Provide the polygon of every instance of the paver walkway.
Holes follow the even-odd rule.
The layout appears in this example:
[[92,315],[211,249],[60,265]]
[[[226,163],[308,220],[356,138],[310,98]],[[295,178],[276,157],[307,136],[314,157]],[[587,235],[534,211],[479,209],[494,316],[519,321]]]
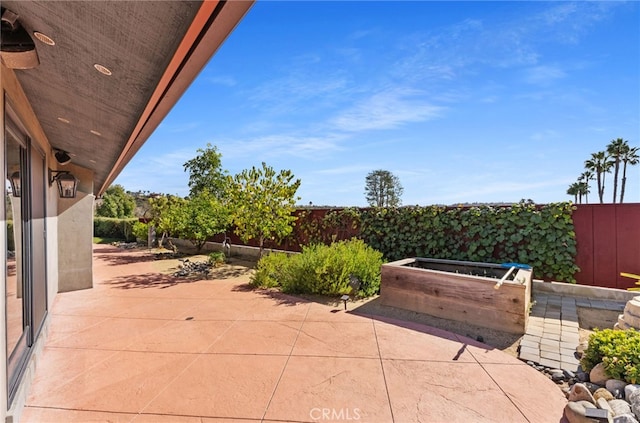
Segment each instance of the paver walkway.
[[536,294],[534,298],[535,302],[531,310],[526,333],[520,342],[519,358],[523,360],[529,360],[547,367],[576,371],[579,363],[574,354],[579,343],[579,326],[577,308],[580,307],[623,312],[626,301],[602,300],[547,294]]
[[247,277],[230,274],[219,280],[188,282],[158,273],[148,254],[97,246],[94,251],[95,288],[88,290],[59,294],[52,308],[48,337],[22,417],[24,422],[174,422],[178,423],[359,421],[364,422],[470,422],[549,423],[561,421],[566,399],[554,383],[522,361],[468,338],[422,325],[344,312],[342,305],[331,307],[278,294],[247,290]]

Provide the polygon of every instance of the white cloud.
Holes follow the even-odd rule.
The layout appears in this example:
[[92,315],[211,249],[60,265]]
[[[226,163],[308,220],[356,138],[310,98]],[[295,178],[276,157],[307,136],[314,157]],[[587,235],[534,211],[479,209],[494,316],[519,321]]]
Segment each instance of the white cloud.
[[557,140],[559,135],[557,131],[548,129],[550,130],[548,130],[538,131],[530,136],[530,139],[534,141],[542,141]]
[[343,112],[328,122],[340,131],[355,132],[370,130],[394,128],[410,122],[421,122],[435,119],[443,113],[444,108],[433,105],[424,99],[424,95],[418,91],[409,89],[397,89],[385,91],[375,94]]
[[217,75],[219,76],[214,76],[205,78],[205,80],[210,82],[216,85],[220,85],[228,87],[233,87],[237,85],[237,82],[235,78],[231,76],[227,75]]
[[292,156],[295,157],[309,159],[318,159],[326,156],[332,153],[342,150],[340,143],[342,138],[337,136],[317,137],[302,137],[286,134],[284,135],[270,135],[244,140],[218,141],[217,144],[223,154],[223,158],[233,158],[253,156],[258,156],[263,158]]
[[558,80],[566,77],[566,74],[563,70],[556,66],[546,65],[540,65],[542,66],[537,66],[526,69],[524,78],[527,83],[535,85],[547,86]]

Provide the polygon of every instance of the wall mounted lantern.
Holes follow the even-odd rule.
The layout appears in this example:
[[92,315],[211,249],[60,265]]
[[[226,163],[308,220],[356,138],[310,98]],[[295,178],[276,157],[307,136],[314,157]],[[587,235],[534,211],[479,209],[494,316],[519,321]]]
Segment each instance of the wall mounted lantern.
[[60,198],[75,198],[77,189],[78,179],[74,176],[68,171],[54,171],[49,168],[49,185],[51,186],[54,181],[57,182],[58,190]]
[[10,183],[13,197],[20,197],[21,195],[21,184],[20,173],[17,171],[10,175]]

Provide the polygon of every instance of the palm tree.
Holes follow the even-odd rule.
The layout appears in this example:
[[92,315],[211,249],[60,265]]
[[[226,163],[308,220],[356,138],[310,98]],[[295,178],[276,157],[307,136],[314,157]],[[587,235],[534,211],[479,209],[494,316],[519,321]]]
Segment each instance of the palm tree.
[[614,162],[612,161],[604,151],[601,151],[596,153],[592,153],[591,158],[585,161],[585,165],[586,169],[595,172],[598,188],[598,192],[599,200],[602,205],[603,201],[603,197],[605,185],[605,176],[610,170]]
[[627,165],[633,166],[638,164],[640,161],[639,151],[640,147],[630,147],[620,158],[623,164],[623,174],[621,182],[620,203],[622,203],[624,197],[626,182],[626,173]]
[[629,149],[629,145],[627,141],[621,138],[618,138],[613,140],[607,145],[606,149],[608,156],[613,160],[614,174],[613,204],[616,202],[618,182],[619,169],[621,161],[621,158],[625,151]]
[[578,191],[579,201],[581,205],[582,203],[582,196],[586,197],[585,198],[585,201],[588,202],[587,199],[588,193],[590,192],[588,183],[586,182],[578,182]]
[[590,192],[590,186],[589,182],[594,179],[593,178],[593,172],[589,170],[585,170],[580,176],[577,181],[580,182],[584,184],[585,186],[584,191],[585,199],[585,203],[589,204],[588,203],[588,195]]
[[578,203],[578,197],[579,187],[579,183],[575,182],[577,183],[572,183],[567,190],[567,194],[573,196],[574,196],[574,203]]

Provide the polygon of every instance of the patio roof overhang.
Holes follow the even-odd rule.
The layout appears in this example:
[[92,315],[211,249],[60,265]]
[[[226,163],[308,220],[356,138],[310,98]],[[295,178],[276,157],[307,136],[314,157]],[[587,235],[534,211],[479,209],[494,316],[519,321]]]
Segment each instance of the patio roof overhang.
[[[194,1],[166,0],[154,1],[42,1],[2,0],[2,7],[18,14],[20,23],[34,39],[40,63],[38,67],[15,72],[53,149],[64,150],[71,155],[73,163],[93,171],[94,195],[101,195],[137,152],[250,8],[255,1],[220,1],[216,0]],[[34,37],[34,31],[47,35],[56,45],[47,45]],[[109,70],[111,75],[100,73],[100,65]]]

